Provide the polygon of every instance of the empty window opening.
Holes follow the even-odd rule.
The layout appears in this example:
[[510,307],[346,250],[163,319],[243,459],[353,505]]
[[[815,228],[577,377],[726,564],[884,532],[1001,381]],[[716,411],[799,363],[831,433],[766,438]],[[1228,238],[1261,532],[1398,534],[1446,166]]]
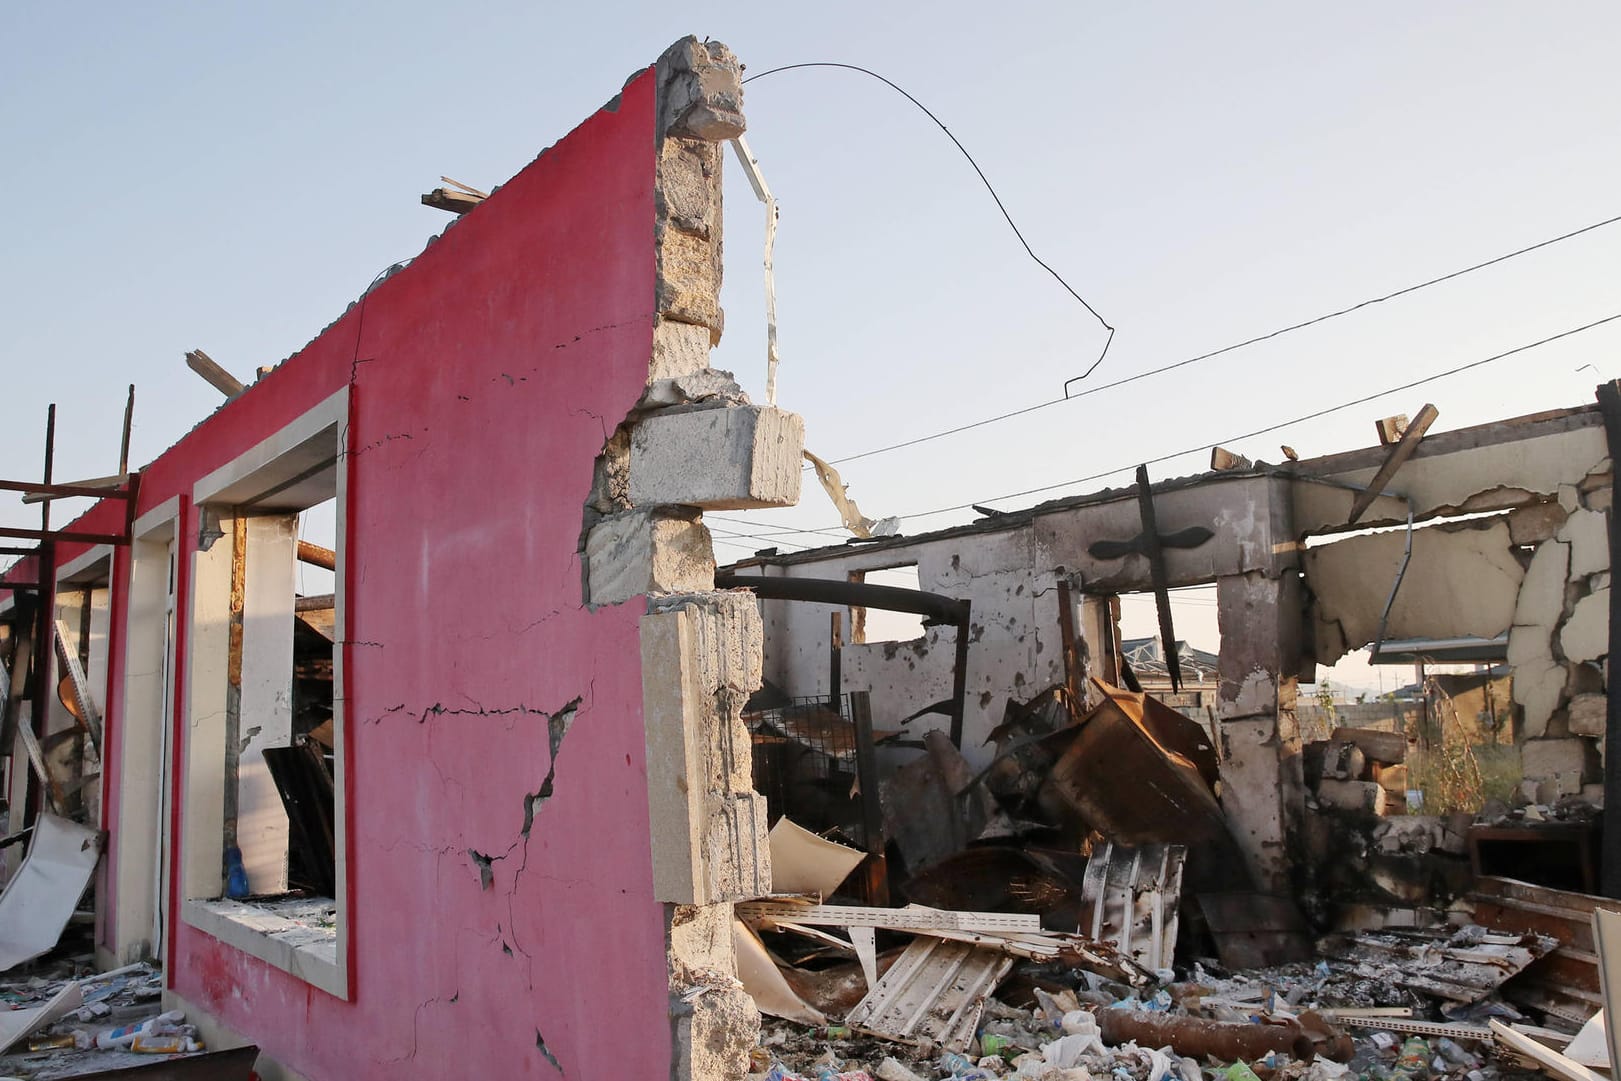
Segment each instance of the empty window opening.
[[[914,641],[925,635],[924,616],[919,614],[853,606],[850,610],[851,633],[849,640],[852,644]],[[849,581],[871,585],[901,588],[916,591],[921,590],[919,569],[916,563],[894,567],[850,572]]]
[[203,513],[193,597],[186,873],[186,921],[263,959],[282,965],[341,998],[348,994],[343,942],[346,931],[343,834],[341,667],[334,645],[343,620],[344,476],[339,432],[346,409],[341,394],[237,461],[199,482],[196,500]]

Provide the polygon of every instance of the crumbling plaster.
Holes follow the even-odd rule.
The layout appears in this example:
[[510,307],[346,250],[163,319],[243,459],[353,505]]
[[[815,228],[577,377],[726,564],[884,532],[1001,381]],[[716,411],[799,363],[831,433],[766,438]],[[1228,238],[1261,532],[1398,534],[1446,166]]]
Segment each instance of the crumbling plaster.
[[[1515,701],[1521,708],[1522,761],[1527,779],[1540,783],[1550,795],[1573,794],[1597,776],[1594,756],[1603,737],[1603,663],[1608,653],[1609,528],[1611,475],[1602,419],[1595,406],[1542,414],[1429,436],[1389,486],[1410,500],[1416,520],[1484,510],[1506,512],[1492,519],[1415,530],[1413,557],[1390,615],[1387,638],[1494,637],[1505,632]],[[1355,537],[1311,548],[1305,556],[1306,581],[1312,593],[1317,658],[1325,663],[1372,639],[1400,557],[1406,531],[1398,529],[1380,535]],[[1296,526],[1302,535],[1343,530],[1353,492],[1304,482],[1295,487]],[[1298,464],[1296,471],[1341,482],[1366,481],[1387,451],[1372,448]],[[1381,497],[1360,526],[1405,520],[1408,505],[1402,498]]]
[[[1512,548],[1507,521],[1498,518],[1437,525],[1408,531],[1398,530],[1354,537],[1308,549],[1304,557],[1305,576],[1314,595],[1315,659],[1329,665],[1346,653],[1378,639],[1385,606],[1400,575],[1400,583],[1384,629],[1387,639],[1430,638],[1470,635],[1491,639],[1507,631],[1514,619],[1516,603],[1526,572]],[[1411,556],[1402,570],[1410,542]]]

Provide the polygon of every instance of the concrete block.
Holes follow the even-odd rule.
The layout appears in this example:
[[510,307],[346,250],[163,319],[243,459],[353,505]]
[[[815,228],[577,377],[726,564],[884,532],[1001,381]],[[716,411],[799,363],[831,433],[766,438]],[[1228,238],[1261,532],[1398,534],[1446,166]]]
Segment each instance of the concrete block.
[[752,997],[743,989],[712,986],[688,1002],[682,995],[672,994],[671,1011],[673,1020],[672,1081],[742,1081],[750,1068],[749,1052],[759,1041],[760,1015]]
[[751,791],[718,799],[710,798],[704,857],[707,875],[707,901],[744,901],[765,896],[771,892],[772,880],[768,836],[766,799],[759,794]]
[[1601,589],[1581,598],[1560,631],[1560,645],[1567,660],[1577,663],[1596,660],[1608,654],[1609,589]]
[[706,905],[671,905],[667,942],[667,959],[672,990],[681,990],[694,985],[713,981],[713,973],[735,973],[734,910],[730,903]]
[[1317,792],[1319,803],[1326,809],[1342,812],[1384,815],[1386,807],[1386,790],[1377,783],[1354,780],[1341,780],[1325,779],[1320,784]]
[[1387,819],[1379,824],[1373,834],[1378,850],[1388,854],[1412,854],[1421,855],[1440,847],[1443,829],[1440,818],[1429,816],[1402,816]]
[[1407,740],[1404,733],[1366,728],[1358,728],[1341,726],[1332,730],[1331,740],[1351,742],[1359,748],[1367,760],[1386,765],[1404,763],[1407,747]]
[[692,905],[707,901],[703,871],[706,821],[705,794],[700,782],[704,770],[701,730],[710,697],[702,688],[693,659],[696,649],[690,617],[681,611],[647,615],[640,623],[644,721],[654,898],[665,903]]
[[617,604],[649,593],[686,592],[713,589],[714,566],[710,535],[699,519],[666,510],[640,510],[607,517],[590,529],[585,550],[588,602],[593,605]]
[[762,683],[763,629],[757,599],[748,590],[729,590],[661,597],[649,604],[652,612],[686,611],[692,621],[697,651],[695,655],[700,684],[712,696],[725,688],[751,695]]
[[715,510],[792,506],[799,498],[804,442],[803,420],[797,415],[765,405],[653,414],[638,424],[632,436],[630,495],[633,505],[680,504]]
[[1596,752],[1590,741],[1580,738],[1527,740],[1522,747],[1522,771],[1526,780],[1539,782],[1538,797],[1544,801],[1548,793],[1542,784],[1551,784],[1557,796],[1578,794],[1585,780],[1597,772]]
[[1595,807],[1602,809],[1604,803],[1605,787],[1602,783],[1584,784],[1579,793],[1582,800]]
[[1557,502],[1545,502],[1517,508],[1511,512],[1508,519],[1512,543],[1519,546],[1540,544],[1554,536],[1567,519],[1567,513]]
[[710,332],[706,326],[660,318],[655,328],[649,382],[671,379],[699,372],[709,366]]
[[1601,737],[1605,734],[1607,726],[1607,696],[1603,694],[1580,694],[1572,698],[1569,704],[1568,726],[1572,735],[1591,737]]

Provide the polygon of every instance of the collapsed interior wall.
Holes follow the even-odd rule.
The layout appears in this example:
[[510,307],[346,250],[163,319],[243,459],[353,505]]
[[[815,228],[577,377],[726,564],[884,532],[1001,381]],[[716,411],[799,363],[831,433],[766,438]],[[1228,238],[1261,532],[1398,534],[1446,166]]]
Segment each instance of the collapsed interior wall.
[[[1408,499],[1419,523],[1409,542],[1405,527],[1318,544],[1304,554],[1318,663],[1330,664],[1349,651],[1373,643],[1382,629],[1387,640],[1506,637],[1506,659],[1521,717],[1515,732],[1529,799],[1546,803],[1577,794],[1595,803],[1602,801],[1602,756],[1607,706],[1604,665],[1608,654],[1609,524],[1612,473],[1601,418],[1595,407],[1532,416],[1425,438],[1364,524],[1406,517]],[[1303,537],[1342,530],[1353,491],[1303,482],[1294,488],[1297,523]],[[1356,483],[1376,469],[1376,450],[1299,463],[1300,473]],[[1421,523],[1460,514],[1493,514],[1457,522]],[[1385,621],[1385,608],[1405,559],[1406,567]]]
[[[1285,890],[1298,822],[1298,739],[1292,711],[1301,644],[1298,575],[1285,482],[1259,475],[1235,475],[1159,486],[1154,498],[1159,528],[1165,534],[1197,525],[1213,530],[1211,540],[1194,548],[1164,551],[1171,586],[1216,583],[1223,601],[1222,684],[1218,709],[1225,748],[1223,802],[1255,877],[1266,889]],[[917,564],[920,589],[972,602],[962,753],[975,770],[990,763],[989,737],[1009,700],[1024,702],[1065,679],[1057,584],[1066,580],[1077,602],[1152,588],[1144,558],[1101,559],[1088,551],[1093,541],[1129,539],[1143,530],[1134,493],[1112,492],[1052,504],[925,536],[743,561],[763,574],[840,580],[888,567]],[[914,641],[845,645],[840,651],[840,691],[869,691],[875,729],[901,730],[903,718],[950,695],[955,657],[954,629],[934,626]],[[827,696],[831,689],[828,605],[764,600],[766,679],[789,697]],[[1076,604],[1083,653],[1101,654],[1095,606]],[[948,718],[935,712],[904,724],[910,736],[947,728]]]

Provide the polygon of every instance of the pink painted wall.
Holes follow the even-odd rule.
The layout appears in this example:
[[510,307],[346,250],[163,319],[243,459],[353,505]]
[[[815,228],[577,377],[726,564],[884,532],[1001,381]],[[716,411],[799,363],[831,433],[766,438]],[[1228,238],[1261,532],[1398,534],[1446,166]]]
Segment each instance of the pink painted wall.
[[[313,1079],[511,1077],[555,1073],[538,1039],[571,1079],[668,1077],[670,1052],[663,909],[652,897],[636,605],[586,612],[576,548],[595,455],[646,384],[654,307],[654,84],[645,72],[622,95],[531,164],[285,364],[202,424],[144,471],[139,510],[156,507],[348,384],[350,390],[347,626],[343,630],[347,727],[351,999],[344,1003],[187,925],[171,921],[169,979],[174,990]],[[578,698],[578,713],[552,762],[546,717]],[[551,774],[554,786],[522,836],[526,804]],[[183,501],[182,544],[195,545],[199,516]],[[495,857],[487,889],[469,850]],[[109,744],[116,754],[119,695],[108,705]],[[114,590],[128,588],[128,558],[120,559]],[[122,670],[122,635],[114,641],[114,687]],[[181,612],[192,585],[183,559]],[[119,794],[109,783],[109,822]]]

